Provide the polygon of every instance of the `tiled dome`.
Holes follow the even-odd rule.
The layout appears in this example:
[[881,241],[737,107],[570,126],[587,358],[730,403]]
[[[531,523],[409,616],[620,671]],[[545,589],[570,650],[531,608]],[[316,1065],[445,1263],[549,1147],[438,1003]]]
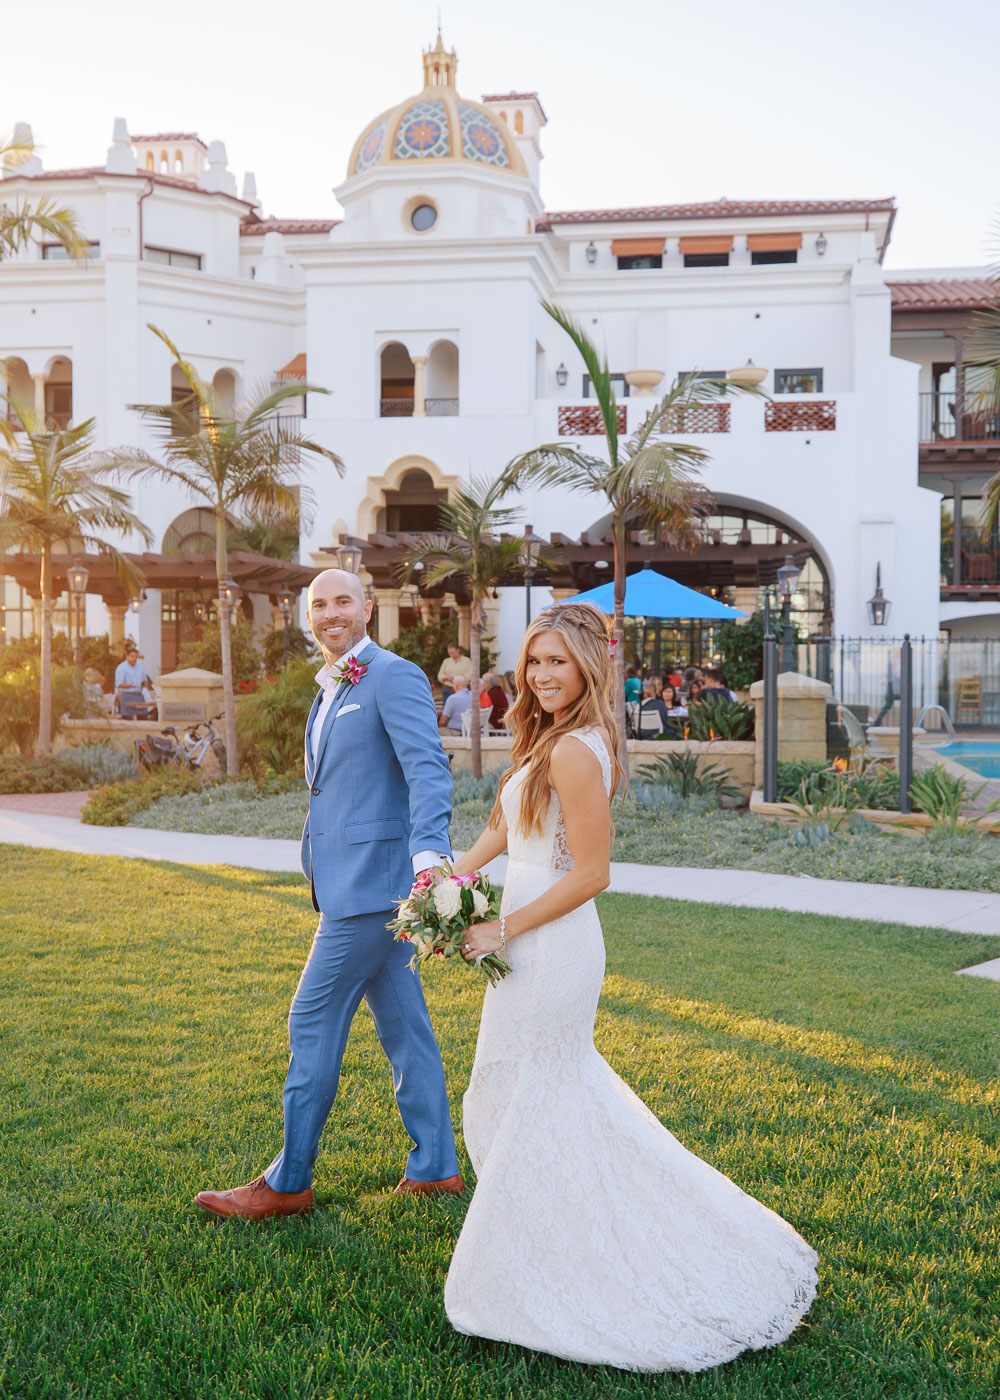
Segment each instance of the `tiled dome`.
[[364,129],[353,148],[348,167],[348,178],[375,167],[420,160],[456,161],[494,168],[524,177],[528,172],[507,125],[493,115],[485,106],[460,98],[455,89],[456,53],[445,51],[439,32],[435,47],[423,53],[424,91],[384,112]]

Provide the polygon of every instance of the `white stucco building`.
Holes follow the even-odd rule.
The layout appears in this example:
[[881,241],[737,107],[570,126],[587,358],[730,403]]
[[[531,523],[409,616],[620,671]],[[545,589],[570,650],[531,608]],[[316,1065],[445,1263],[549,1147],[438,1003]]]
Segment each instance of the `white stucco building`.
[[[994,426],[962,414],[961,342],[988,288],[978,272],[885,274],[882,263],[895,215],[893,200],[738,202],[562,212],[545,209],[538,180],[546,115],[537,94],[515,92],[469,101],[457,93],[455,56],[439,40],[423,57],[424,88],[379,115],[359,134],[338,193],[341,221],[264,217],[251,175],[239,194],[222,145],[190,134],[131,135],[120,118],[103,166],[46,172],[37,159],[2,183],[7,201],[44,194],[77,210],[94,256],[76,264],[45,243],[0,266],[0,353],[11,389],[63,420],[95,416],[101,446],[143,441],[131,404],[171,398],[171,357],[146,324],[160,325],[205,376],[238,402],[247,387],[297,372],[330,392],[304,403],[309,434],[338,452],[347,467],[342,479],[324,462],[304,468],[318,507],[299,554],[303,564],[325,564],[341,538],[363,541],[365,571],[378,597],[382,641],[399,627],[395,534],[431,527],[441,495],[471,474],[494,474],[527,447],[560,439],[600,448],[599,425],[580,359],[539,303],[557,301],[605,348],[629,431],[655,402],[641,387],[659,376],[660,393],[680,374],[760,366],[769,400],[740,399],[675,424],[677,438],[710,450],[704,481],[719,502],[700,549],[682,557],[639,535],[631,557],[752,609],[788,551],[804,569],[796,605],[806,628],[865,636],[877,566],[893,606],[891,631],[936,635],[941,625],[1000,634],[1000,594],[995,549],[950,550],[952,501],[974,498],[989,469]],[[585,588],[609,576],[603,501],[548,491],[521,502],[536,534],[560,544],[561,570],[534,593],[536,610],[558,589]],[[197,588],[150,589],[134,630],[155,671],[170,665],[196,625]],[[147,480],[135,489],[136,510],[156,533],[155,551],[204,550],[204,524],[182,492]],[[494,620],[504,665],[511,663],[525,612],[522,588],[503,589]],[[31,629],[30,604],[12,577],[6,581],[7,636]],[[697,659],[702,636],[686,627],[663,632],[664,653]],[[89,630],[109,627],[100,596],[89,599]],[[121,634],[122,599],[110,596],[112,636]],[[265,590],[253,604],[259,624],[271,613]]]

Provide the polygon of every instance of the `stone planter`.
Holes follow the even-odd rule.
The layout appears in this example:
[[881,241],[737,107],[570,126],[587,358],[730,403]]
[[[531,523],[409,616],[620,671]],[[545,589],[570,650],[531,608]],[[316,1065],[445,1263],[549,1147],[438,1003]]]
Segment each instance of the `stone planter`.
[[625,377],[630,386],[636,390],[634,397],[648,397],[653,396],[653,392],[664,378],[664,371],[646,370],[634,370],[626,372]]

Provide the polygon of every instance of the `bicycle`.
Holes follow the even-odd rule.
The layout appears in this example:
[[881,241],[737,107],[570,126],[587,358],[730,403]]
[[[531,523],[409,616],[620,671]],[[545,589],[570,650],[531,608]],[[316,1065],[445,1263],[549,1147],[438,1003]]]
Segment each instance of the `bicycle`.
[[224,775],[226,771],[226,751],[224,742],[213,726],[215,721],[222,719],[224,715],[220,714],[207,721],[194,724],[179,734],[175,726],[168,726],[159,734],[148,733],[141,739],[135,739],[134,744],[138,764],[150,771],[158,767],[200,768],[209,749],[215,756]]

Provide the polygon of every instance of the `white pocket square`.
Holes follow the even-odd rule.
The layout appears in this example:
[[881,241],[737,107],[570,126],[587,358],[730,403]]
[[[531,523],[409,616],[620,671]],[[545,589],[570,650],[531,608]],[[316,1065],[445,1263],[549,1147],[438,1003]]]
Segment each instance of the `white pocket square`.
[[338,719],[349,712],[358,710],[362,707],[358,704],[344,705],[336,714],[335,719]]

